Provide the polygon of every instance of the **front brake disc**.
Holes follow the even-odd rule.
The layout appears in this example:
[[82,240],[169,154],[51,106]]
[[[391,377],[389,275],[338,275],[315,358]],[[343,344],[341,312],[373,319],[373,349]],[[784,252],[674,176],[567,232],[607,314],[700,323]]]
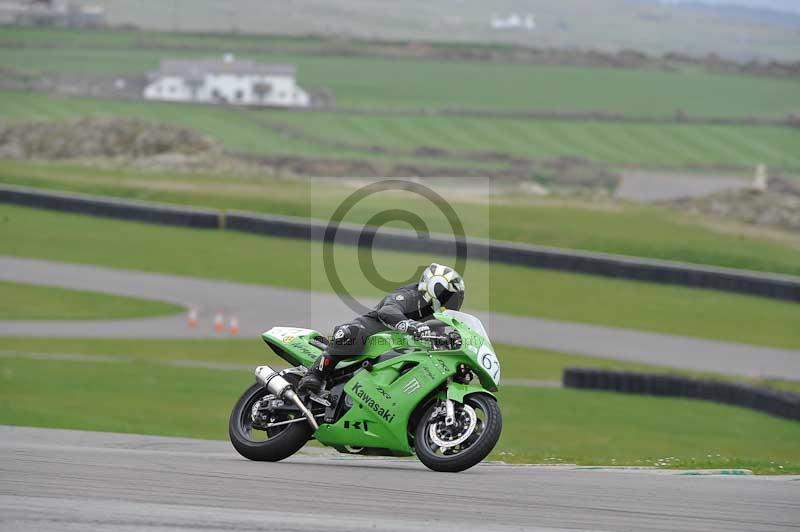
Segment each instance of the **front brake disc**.
[[[432,442],[439,447],[445,449],[457,446],[467,440],[473,433],[477,424],[477,416],[474,409],[471,406],[463,404],[457,413],[459,427],[459,431],[454,435],[449,434],[452,429],[446,428],[439,430],[440,426],[444,427],[443,421],[433,423],[429,425],[429,436]],[[467,419],[464,419],[465,415]]]

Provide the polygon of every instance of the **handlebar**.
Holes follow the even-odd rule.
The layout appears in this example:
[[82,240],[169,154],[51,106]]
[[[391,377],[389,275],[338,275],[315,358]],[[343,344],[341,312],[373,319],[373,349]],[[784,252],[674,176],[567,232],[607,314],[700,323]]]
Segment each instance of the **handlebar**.
[[443,335],[432,334],[428,333],[430,334],[424,334],[419,336],[420,339],[427,340],[449,340],[449,336]]
[[444,348],[450,350],[450,349],[459,348],[461,344],[461,337],[456,333],[452,333],[444,335],[430,333],[419,336],[419,339],[430,341],[433,348]]

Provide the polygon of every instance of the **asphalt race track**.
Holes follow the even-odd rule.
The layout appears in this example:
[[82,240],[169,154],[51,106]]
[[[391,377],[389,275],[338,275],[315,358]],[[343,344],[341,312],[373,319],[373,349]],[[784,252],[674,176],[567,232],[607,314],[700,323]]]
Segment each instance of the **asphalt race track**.
[[[800,477],[708,476],[648,470],[483,464],[461,474],[432,473],[416,460],[360,458],[314,447],[282,463],[254,463],[241,458],[228,442],[0,426],[0,531],[64,531],[259,530],[282,531],[311,530],[339,531],[396,530],[408,531],[471,530],[665,530],[786,531],[800,529]],[[199,308],[201,324],[189,330],[185,315],[145,319],[67,322],[0,321],[0,335],[168,338],[218,337],[209,324],[216,310],[240,315],[243,337],[255,337],[270,325],[303,325],[325,330],[353,314],[335,296],[296,290],[5,257],[0,257],[0,279],[97,291],[164,300]],[[493,336],[503,342],[714,371],[787,376],[800,379],[800,351],[780,350],[497,314],[479,313]],[[66,361],[80,355],[58,354]]]
[[432,473],[415,460],[391,460],[328,456],[321,450],[280,463],[254,463],[241,458],[227,442],[0,426],[0,529],[17,531],[80,530],[128,531],[133,530],[260,530],[283,531],[308,530],[533,530],[663,530],[786,531],[800,528],[800,477],[692,476],[655,472],[483,464],[461,474]]
[[[0,336],[167,338],[197,338],[221,336],[210,327],[214,313],[220,310],[227,314],[236,313],[240,320],[240,337],[258,338],[261,332],[275,325],[308,327],[328,333],[335,324],[349,320],[354,314],[335,295],[282,288],[61,263],[11,257],[0,257],[0,280],[73,288],[155,299],[196,307],[199,311],[200,325],[193,329],[187,327],[185,315],[154,318],[92,321],[0,320]],[[701,371],[800,380],[800,351],[763,347],[559,321],[482,312],[476,312],[496,343],[502,343]]]

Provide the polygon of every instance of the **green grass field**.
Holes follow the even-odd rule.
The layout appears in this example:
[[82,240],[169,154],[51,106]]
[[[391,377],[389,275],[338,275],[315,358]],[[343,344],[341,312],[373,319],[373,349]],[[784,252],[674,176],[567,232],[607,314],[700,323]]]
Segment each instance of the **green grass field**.
[[5,282],[0,281],[0,320],[63,320],[110,319],[148,317],[174,314],[184,310],[180,306],[157,301],[112,295],[88,291],[71,290],[60,288]]
[[800,135],[790,128],[738,126],[655,124],[613,124],[597,122],[583,122],[445,117],[404,117],[303,113],[288,113],[281,115],[262,113],[270,121],[290,124],[310,134],[321,136],[331,141],[345,141],[364,146],[380,145],[393,150],[410,151],[422,146],[458,152],[498,152],[537,160],[561,157],[577,156],[612,165],[683,166],[717,164],[729,166],[754,167],[759,161],[772,166],[791,168],[800,168]]
[[[168,365],[171,361],[200,360],[221,362],[268,363],[275,358],[254,342],[234,341],[173,341],[17,340],[1,339],[0,347],[0,423],[5,424],[225,439],[228,414],[238,396],[254,379],[247,371],[223,371]],[[749,468],[761,473],[799,473],[800,455],[796,442],[800,435],[800,424],[745,410],[696,401],[652,398],[567,390],[504,387],[499,395],[504,417],[504,432],[492,458],[513,462],[564,463],[619,465],[652,465],[675,468]],[[68,353],[77,351],[118,354],[118,359],[84,357],[80,360],[47,359],[42,352]],[[25,358],[25,349],[39,353],[39,359]]]
[[[792,303],[711,291],[659,285],[499,265],[470,261],[463,273],[470,286],[467,307],[508,313],[615,326],[731,341],[792,348],[800,347],[800,330],[795,326],[800,318],[800,307]],[[331,290],[321,266],[320,246],[303,241],[262,237],[232,232],[195,230],[108,220],[1,205],[0,210],[4,238],[0,240],[0,254],[47,259],[260,284],[269,284],[322,291]],[[387,279],[405,279],[421,265],[436,259],[447,262],[448,258],[389,252],[375,252],[376,269]],[[356,294],[378,296],[379,291],[369,286],[358,266],[355,248],[342,247],[335,255],[336,265],[344,285]]]
[[[366,160],[380,165],[399,164],[423,164],[427,166],[453,166],[453,162],[430,157],[372,154],[366,154],[356,150],[336,149],[319,143],[288,138],[254,119],[250,112],[217,106],[176,104],[159,102],[131,101],[57,96],[38,93],[28,93],[0,91],[0,118],[12,121],[49,120],[64,120],[92,116],[111,116],[172,124],[189,128],[219,140],[226,150],[238,153],[268,156],[322,157],[331,159]],[[497,170],[505,166],[497,163],[474,161],[458,162],[458,166],[487,170]]]
[[160,57],[201,57],[239,50],[241,54],[268,63],[278,62],[295,64],[298,68],[298,82],[309,87],[327,87],[332,91],[338,104],[348,106],[504,108],[515,109],[603,110],[643,115],[665,115],[681,108],[692,116],[742,116],[761,115],[782,116],[797,111],[800,100],[800,81],[711,74],[692,70],[672,72],[580,67],[540,66],[459,61],[445,62],[290,53],[313,47],[323,51],[327,44],[311,38],[305,45],[302,40],[270,37],[145,34],[140,37],[136,32],[72,32],[61,30],[8,29],[0,36],[0,66],[28,72],[62,72],[84,74],[143,74],[157,68]]
[[321,155],[335,155],[334,150],[326,150],[322,147],[286,139],[249,119],[244,114],[221,107],[171,104],[139,101],[121,101],[85,98],[73,98],[34,93],[4,92],[0,98],[0,116],[12,120],[51,120],[68,119],[94,115],[109,115],[182,125],[221,140],[229,150],[265,154],[274,153],[301,154],[313,149]]
[[[298,66],[298,82],[307,87],[326,87],[334,93],[338,105],[368,108],[538,109],[565,111],[604,111],[642,115],[670,115],[678,108],[694,116],[785,116],[799,109],[800,80],[710,74],[689,69],[672,72],[581,67],[539,66],[462,61],[440,62],[366,57],[318,56],[308,51],[325,49],[324,41],[269,37],[141,34],[134,32],[84,32],[9,28],[0,37],[0,66],[26,72],[58,72],[79,75],[141,75],[156,68],[162,57],[202,57],[236,49],[263,62],[287,62]],[[73,98],[7,92],[0,95],[0,117],[18,120],[70,118],[100,113],[137,117],[185,125],[221,139],[228,149],[266,155],[284,155],[356,159],[382,163],[408,163],[461,168],[499,169],[502,164],[463,159],[463,152],[497,152],[535,160],[576,155],[604,164],[679,167],[690,165],[721,165],[749,169],[760,163],[791,169],[800,168],[800,137],[790,128],[662,124],[623,124],[545,120],[369,115],[239,111],[201,106]],[[451,160],[411,154],[418,147],[442,148],[454,152]],[[273,128],[287,122],[307,137],[290,139]],[[376,145],[390,151],[379,155],[366,148]],[[331,147],[331,141],[351,143],[348,149]],[[304,52],[286,56],[286,49]]]
[[[712,230],[704,221],[652,206],[586,203],[519,197],[500,191],[489,205],[480,197],[455,197],[450,202],[464,222],[468,235],[473,236],[568,248],[800,275],[800,239],[789,237],[779,241],[749,234],[738,226],[717,224]],[[278,179],[256,175],[206,174],[102,168],[58,163],[0,161],[0,182],[128,198],[307,217],[326,219],[356,188],[338,183],[329,185],[325,180],[301,180]],[[348,214],[347,221],[364,224],[376,213],[412,196],[397,193],[372,196],[369,202],[357,206]],[[414,209],[428,224],[431,231],[449,233],[449,224],[433,205],[423,201],[414,201]],[[441,191],[443,186],[433,179],[430,184]]]
[[[189,127],[221,140],[228,150],[266,155],[287,155],[374,160],[378,162],[415,162],[419,164],[486,168],[499,167],[500,163],[475,161],[463,158],[466,152],[495,152],[536,160],[578,155],[603,164],[678,167],[690,165],[720,165],[751,169],[761,163],[780,168],[800,168],[800,136],[792,128],[701,125],[651,124],[623,124],[545,120],[539,121],[483,118],[375,116],[256,110],[246,111],[220,107],[136,101],[120,101],[0,91],[0,117],[12,120],[56,120],[103,114],[171,123]],[[414,150],[421,147],[451,150],[453,158],[414,155]],[[308,136],[301,138],[283,136],[279,130],[282,124],[289,124]],[[330,142],[348,142],[352,147],[344,149],[333,147]],[[390,150],[385,154],[376,154],[369,149],[373,145]]]

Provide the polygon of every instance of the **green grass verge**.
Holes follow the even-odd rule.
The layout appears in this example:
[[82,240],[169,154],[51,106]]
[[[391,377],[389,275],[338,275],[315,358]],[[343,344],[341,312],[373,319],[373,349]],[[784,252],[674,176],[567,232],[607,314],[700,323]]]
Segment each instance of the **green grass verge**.
[[53,72],[113,75],[142,75],[157,68],[160,58],[204,57],[238,49],[242,55],[267,63],[290,63],[298,66],[298,83],[308,87],[325,87],[332,91],[339,105],[354,106],[496,108],[517,109],[603,110],[644,115],[665,115],[681,108],[692,116],[742,116],[763,115],[782,116],[796,111],[800,100],[800,83],[795,79],[775,79],[713,74],[692,69],[670,72],[651,70],[510,64],[462,61],[424,61],[393,58],[344,57],[291,53],[313,47],[323,51],[330,48],[325,41],[262,36],[176,35],[157,33],[44,30],[20,30],[8,28],[0,38],[0,66],[28,72]]
[[[54,96],[38,93],[0,92],[0,118],[15,120],[54,120],[101,114],[139,118],[183,125],[217,138],[230,150],[267,155],[287,155],[371,160],[381,162],[414,162],[418,164],[488,168],[492,163],[414,155],[411,151],[422,146],[462,152],[497,152],[534,159],[577,156],[608,164],[635,164],[653,166],[720,165],[753,168],[758,164],[789,168],[800,168],[800,137],[791,128],[676,124],[625,124],[547,120],[539,121],[507,119],[445,117],[359,116],[316,112],[308,113],[262,110],[237,110],[226,107]],[[288,123],[313,136],[301,139],[285,136],[270,127]],[[335,148],[315,138],[329,142],[346,141],[355,144],[352,149]],[[366,147],[377,145],[391,150],[395,155],[377,155]]]
[[[146,339],[58,338],[0,337],[0,358],[7,357],[15,358],[34,357],[45,359],[49,356],[76,355],[96,356],[100,359],[111,357],[120,360],[163,364],[195,361],[256,366],[262,364],[286,367],[287,363],[278,357],[258,338],[224,339],[166,339],[162,340]],[[502,363],[502,380],[519,379],[537,381],[561,381],[564,369],[568,367],[589,367],[613,370],[659,373],[739,382],[800,393],[800,382],[770,379],[756,379],[682,370],[673,368],[543,350],[512,346],[493,342]]]
[[157,301],[112,295],[89,291],[84,291],[6,282],[0,281],[0,319],[9,320],[57,320],[113,319],[147,317],[175,314],[184,310],[181,306]]
[[[238,396],[253,380],[248,371],[222,371],[168,366],[165,362],[189,359],[218,362],[269,363],[276,359],[255,341],[162,341],[43,339],[1,339],[0,347],[0,423],[5,424],[225,439],[228,414]],[[565,390],[510,387],[502,387],[499,397],[504,416],[504,433],[492,457],[512,462],[575,463],[586,465],[649,465],[684,468],[749,468],[761,473],[800,473],[800,452],[795,444],[800,435],[800,424],[751,411],[701,402]],[[98,356],[97,361],[35,360],[24,358],[24,352],[87,352],[120,356],[117,361]],[[511,358],[524,365],[526,359],[501,347],[504,353],[503,362]],[[540,372],[532,363],[527,377],[546,377],[550,371]],[[575,360],[565,355],[561,364],[571,363]],[[534,361],[539,353],[526,350]]]
[[[793,303],[712,291],[618,280],[470,261],[463,273],[470,287],[466,307],[526,315],[789,348],[800,348],[800,306]],[[111,220],[0,205],[0,225],[5,236],[0,241],[0,254],[46,259],[259,284],[267,284],[319,291],[331,291],[322,264],[321,246],[310,242],[212,230],[193,230]],[[423,264],[436,260],[452,262],[452,257],[375,251],[376,269],[387,279],[407,279]],[[344,285],[358,295],[378,296],[380,291],[369,287],[358,263],[357,248],[341,246],[335,254],[336,267]]]
[[504,417],[504,431],[498,451],[503,459],[519,462],[576,463],[586,465],[618,465],[657,466],[665,468],[747,468],[759,473],[798,473],[800,469],[797,441],[800,436],[800,424],[748,410],[700,401],[627,396],[622,394],[566,390],[509,388],[502,391],[500,402]]
[[[493,198],[491,205],[480,199],[456,196],[449,201],[465,223],[468,235],[543,245],[800,275],[800,239],[788,237],[783,242],[747,234],[738,226],[720,224],[711,230],[702,220],[657,207],[622,204],[602,204],[501,196]],[[90,167],[73,164],[13,161],[0,161],[0,182],[62,190],[227,209],[238,209],[286,215],[326,219],[355,189],[336,183],[327,184],[325,180],[287,180],[261,176],[211,175],[205,174]],[[395,193],[375,195],[352,210],[344,220],[364,224],[376,213],[408,198],[408,204],[417,197]],[[450,231],[448,222],[438,212],[438,207],[423,201],[413,201],[414,210],[427,222],[431,230],[446,233]],[[433,187],[442,190],[432,179]]]

